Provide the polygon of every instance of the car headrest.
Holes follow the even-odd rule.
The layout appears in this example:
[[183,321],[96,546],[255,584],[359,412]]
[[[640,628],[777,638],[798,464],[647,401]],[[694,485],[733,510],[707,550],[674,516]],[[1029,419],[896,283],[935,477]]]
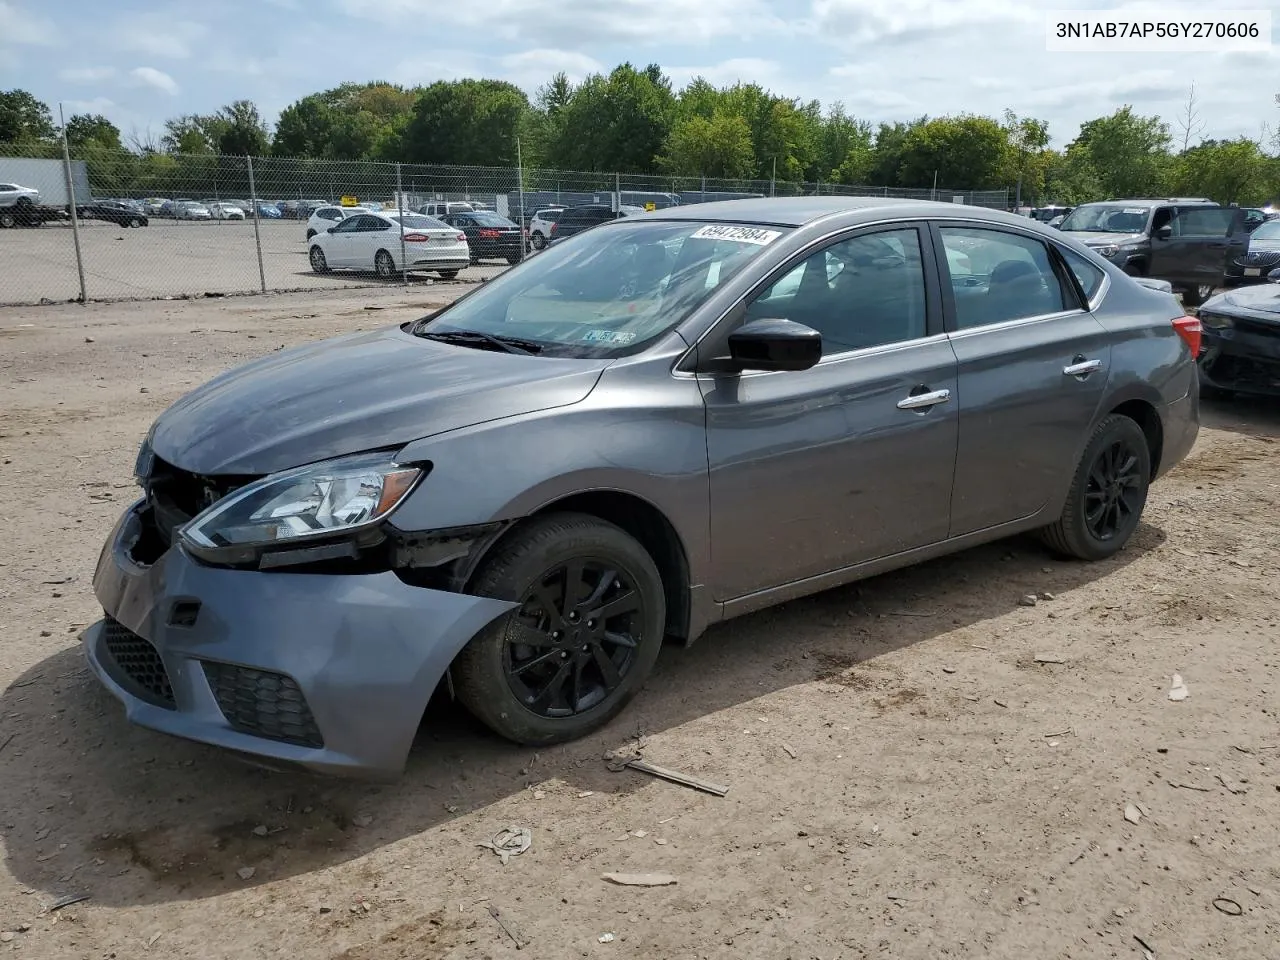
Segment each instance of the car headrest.
[[1029,279],[1039,273],[1036,268],[1031,262],[1024,260],[1007,260],[998,264],[991,270],[990,279],[991,284],[1000,284]]

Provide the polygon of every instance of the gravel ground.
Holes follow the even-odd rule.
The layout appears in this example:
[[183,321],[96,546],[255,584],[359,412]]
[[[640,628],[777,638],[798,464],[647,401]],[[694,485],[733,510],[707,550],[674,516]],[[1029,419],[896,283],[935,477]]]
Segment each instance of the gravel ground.
[[[269,290],[326,291],[345,288],[401,286],[399,279],[388,283],[371,274],[344,272],[317,275],[308,266],[305,221],[261,221],[262,269],[260,274],[252,221],[184,222],[154,219],[147,228],[126,228],[102,221],[90,220],[81,223],[81,242],[87,293],[90,300],[137,299],[259,292],[264,277]],[[63,302],[80,297],[72,230],[68,224],[47,224],[43,227],[0,230],[0,304],[36,304],[44,300]],[[501,274],[507,264],[488,261],[463,271],[457,282],[473,282]],[[441,282],[435,275],[409,275],[413,288]]]
[[[219,752],[130,727],[85,670],[75,636],[99,614],[88,582],[102,541],[127,499],[132,458],[150,420],[186,390],[233,364],[298,341],[410,318],[450,293],[446,287],[0,311],[0,502],[7,504],[0,583],[0,955],[35,958],[478,958],[812,958],[1066,957],[1279,958],[1280,682],[1276,561],[1280,543],[1280,404],[1205,405],[1205,427],[1192,457],[1154,489],[1143,528],[1123,555],[1099,565],[1060,562],[1026,539],[996,544],[725,624],[688,649],[668,649],[647,689],[606,732],[582,742],[533,754],[496,740],[447,703],[431,709],[403,780],[377,787],[256,771]],[[729,785],[724,799],[606,767],[600,756],[638,738],[648,759]],[[477,845],[510,824],[530,829],[532,848],[506,865]],[[644,890],[602,882],[605,871],[670,873],[676,885]],[[1169,700],[1173,673],[1186,680],[1187,700]],[[55,911],[51,905],[69,893],[92,898]]]

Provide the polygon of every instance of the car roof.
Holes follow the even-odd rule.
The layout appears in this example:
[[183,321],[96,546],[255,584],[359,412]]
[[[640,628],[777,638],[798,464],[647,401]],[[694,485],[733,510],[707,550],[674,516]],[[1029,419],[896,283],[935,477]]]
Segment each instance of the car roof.
[[964,205],[940,201],[877,197],[822,196],[816,197],[753,198],[680,205],[642,214],[650,219],[748,223],[761,223],[787,227],[799,227],[825,218],[840,217],[851,224],[874,221],[888,213],[895,217],[935,218],[959,213],[967,218],[1026,227],[1029,218],[990,208]]
[[1109,204],[1122,204],[1137,207],[1152,207],[1165,204],[1184,204],[1217,205],[1214,201],[1205,198],[1185,197],[1171,197],[1151,198],[1113,198],[1080,204],[1080,206],[1085,206],[1104,203]]

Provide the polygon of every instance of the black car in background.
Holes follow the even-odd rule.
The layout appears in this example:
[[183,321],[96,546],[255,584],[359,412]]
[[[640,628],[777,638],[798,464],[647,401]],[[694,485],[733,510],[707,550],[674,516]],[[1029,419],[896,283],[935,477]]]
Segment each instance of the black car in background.
[[610,204],[586,204],[567,208],[560,213],[557,221],[552,226],[549,240],[553,241],[574,235],[599,224],[644,212],[644,208],[623,204],[616,213]]
[[445,214],[438,218],[461,231],[466,235],[473,262],[485,259],[504,259],[512,265],[520,262],[525,248],[525,231],[513,221],[493,211],[481,210],[472,210]]
[[120,201],[105,200],[95,200],[77,207],[77,216],[82,219],[97,219],[115,223],[124,227],[142,227],[150,225],[148,217],[133,206]]
[[1280,219],[1270,219],[1255,227],[1249,237],[1247,251],[1229,260],[1226,267],[1224,283],[1229,286],[1247,283],[1256,283],[1265,281],[1271,271],[1280,266]]
[[1209,396],[1237,393],[1280,396],[1280,268],[1274,268],[1268,276],[1269,283],[1224,292],[1207,301],[1198,311],[1203,333],[1198,361],[1202,395]]

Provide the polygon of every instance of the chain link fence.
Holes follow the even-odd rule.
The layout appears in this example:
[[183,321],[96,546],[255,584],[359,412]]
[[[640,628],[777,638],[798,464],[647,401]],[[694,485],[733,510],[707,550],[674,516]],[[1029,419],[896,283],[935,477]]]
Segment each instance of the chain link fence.
[[651,209],[718,200],[764,196],[843,195],[933,199],[1005,209],[1010,201],[1008,190],[939,190],[543,170],[204,155],[141,154],[91,149],[64,157],[60,143],[6,154],[0,146],[0,253],[7,268],[0,272],[0,305],[81,300],[155,299],[429,282],[478,282],[507,268],[507,259],[480,259],[449,277],[414,270],[402,255],[380,275],[371,257],[334,262],[332,255],[319,273],[308,256],[313,236],[361,209],[439,215],[463,204],[511,219],[527,228],[538,210],[592,203],[619,204]]

